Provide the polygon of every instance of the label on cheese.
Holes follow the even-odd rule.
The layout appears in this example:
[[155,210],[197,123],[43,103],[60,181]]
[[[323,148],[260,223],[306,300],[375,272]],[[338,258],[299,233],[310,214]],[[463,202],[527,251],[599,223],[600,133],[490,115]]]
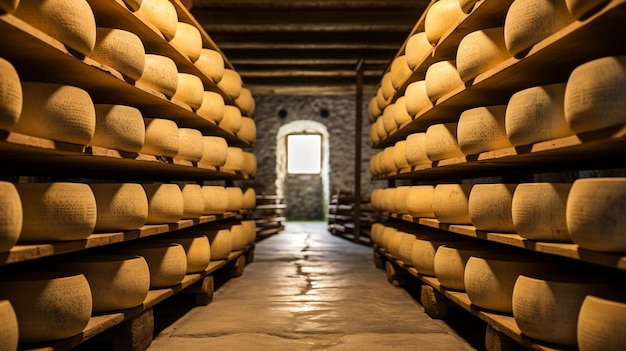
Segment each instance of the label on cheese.
[[519,184],[514,193],[512,203],[512,217],[516,232],[521,236],[532,240],[552,242],[571,242],[571,238],[567,229],[566,218],[566,208],[567,200],[572,183],[526,183],[524,184]]
[[439,184],[434,188],[433,199],[433,209],[436,219],[443,223],[458,224],[471,224],[471,219],[469,213],[469,200],[470,192],[473,186],[470,184]]
[[168,42],[174,47],[186,56],[193,62],[198,60],[201,54],[202,46],[202,38],[199,30],[193,25],[182,22],[177,22],[175,34],[173,38]]
[[133,152],[139,152],[143,146],[145,138],[145,128],[144,120],[140,111],[133,107],[121,105],[99,104],[95,104],[96,119],[95,132],[90,144],[93,145],[122,151]]
[[464,154],[469,155],[478,154],[478,153],[512,147],[510,142],[506,133],[505,122],[506,105],[499,105],[495,106],[479,107],[464,111],[460,116],[457,128],[457,137],[459,146]]
[[0,253],[8,251],[15,245],[18,240],[22,227],[23,217],[22,210],[22,206],[19,194],[17,190],[13,184],[8,182],[0,181]]
[[148,200],[145,192],[143,188],[140,184],[125,183],[95,183],[89,185],[96,199],[97,219],[94,232],[114,232],[132,230],[140,228],[146,223],[148,216]]
[[178,128],[179,136],[179,149],[176,158],[196,162],[200,161],[202,157],[204,149],[203,138],[202,133],[198,130],[190,128]]
[[501,233],[514,233],[515,231],[511,213],[513,194],[518,184],[475,184],[471,191],[468,206],[471,222],[478,230]]
[[498,65],[511,57],[504,43],[504,31],[503,27],[495,27],[476,31],[469,34],[464,37],[459,44],[456,57],[456,64],[459,75],[463,82],[467,82],[479,75]]
[[174,157],[178,154],[180,143],[180,137],[176,123],[170,120],[155,118],[144,118],[146,127],[145,134],[145,139],[144,144],[140,152],[142,153],[159,156]]
[[184,211],[184,199],[181,190],[177,184],[143,184],[144,189],[148,200],[148,216],[145,224],[153,224],[174,223],[178,221],[182,218]]
[[145,54],[145,61],[144,70],[139,80],[142,83],[155,90],[164,94],[170,98],[176,93],[178,85],[178,70],[176,65],[173,60],[168,57],[154,54]]
[[119,29],[98,27],[96,32],[97,38],[93,51],[89,54],[89,58],[114,69],[134,81],[139,80],[142,76],[145,65],[145,50],[141,39],[135,34],[131,32]]
[[426,130],[425,150],[430,160],[435,161],[451,158],[464,156],[464,155],[456,139],[457,129],[457,123],[446,123],[444,124],[438,124],[432,125]]
[[212,49],[202,48],[200,56],[194,64],[204,75],[210,79],[215,83],[220,82],[223,76],[224,72],[224,59],[221,54],[217,51]]
[[1,58],[0,59],[0,129],[6,130],[10,131],[19,120],[22,109],[23,100],[21,82],[16,70],[11,63]]

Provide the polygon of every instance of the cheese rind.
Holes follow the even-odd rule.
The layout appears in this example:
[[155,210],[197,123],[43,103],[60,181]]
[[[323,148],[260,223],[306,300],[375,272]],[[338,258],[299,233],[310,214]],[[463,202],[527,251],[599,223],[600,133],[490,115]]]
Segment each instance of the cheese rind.
[[247,152],[244,151],[243,156],[243,164],[242,171],[244,175],[248,175],[249,177],[253,177],[256,175],[257,169],[257,161],[256,157],[253,153]]
[[177,184],[142,184],[148,200],[148,216],[145,224],[153,224],[174,223],[178,221],[182,218],[184,211],[184,199],[181,190]]
[[222,120],[218,123],[219,127],[234,134],[236,134],[241,129],[242,119],[241,111],[238,107],[230,105],[224,105],[224,112]]
[[196,113],[200,116],[216,124],[220,123],[223,117],[224,113],[224,107],[225,105],[223,97],[219,94],[215,92],[209,91],[203,91],[203,98],[201,106],[197,109]]
[[391,75],[391,81],[393,86],[395,90],[398,90],[412,74],[412,70],[408,65],[407,60],[405,54],[397,57],[392,61],[390,69]]
[[89,185],[94,195],[96,201],[97,215],[97,220],[95,225],[94,232],[112,232],[132,230],[140,228],[146,223],[148,216],[148,200],[145,192],[143,188],[140,184],[126,183],[94,183]]
[[253,220],[242,220],[241,223],[246,240],[246,244],[248,245],[253,243],[256,239],[256,222]]
[[377,102],[376,101],[376,97],[372,97],[374,98],[371,98],[368,104],[368,117],[370,121],[370,122],[374,122],[382,113],[381,109],[379,107]]
[[241,77],[236,71],[228,68],[224,68],[221,80],[217,82],[217,86],[229,97],[234,100],[238,98],[241,93],[242,88],[243,84]]
[[455,243],[448,243],[438,247],[435,255],[434,266],[435,274],[441,285],[448,289],[459,291],[465,291],[464,273],[467,262],[473,255],[481,256],[488,253],[488,248],[482,248],[478,245],[469,245],[466,243],[461,244]]
[[419,274],[430,276],[435,276],[434,264],[435,260],[435,255],[438,247],[445,244],[445,241],[435,241],[427,239],[416,239],[413,244],[412,251],[412,264],[417,270]]
[[406,124],[412,120],[412,116],[408,113],[406,105],[407,99],[404,95],[396,100],[395,106],[394,116],[395,122],[398,127],[399,128]]
[[97,38],[93,51],[89,54],[89,58],[116,70],[134,81],[139,80],[142,76],[145,65],[145,50],[141,39],[135,34],[131,32],[119,29],[111,28],[98,27],[96,32]]
[[19,120],[22,109],[23,97],[20,79],[16,70],[10,62],[0,58],[0,129],[6,130],[10,131]]
[[408,197],[411,186],[398,186],[397,188],[396,186],[395,199],[395,212],[400,214],[404,214],[408,213],[407,202]]
[[457,137],[459,146],[464,154],[469,155],[478,154],[478,153],[512,147],[510,142],[506,133],[505,122],[506,105],[497,105],[495,106],[480,107],[467,110],[462,113],[459,119],[457,129]]
[[194,65],[207,77],[211,79],[214,83],[218,83],[222,79],[224,72],[224,59],[221,54],[217,51],[212,49],[202,48],[200,56],[197,61],[194,62]]
[[257,135],[256,124],[253,118],[247,117],[242,117],[241,121],[241,125],[239,130],[237,133],[237,137],[246,142],[252,145],[256,140],[256,133]]
[[444,96],[464,86],[465,83],[462,81],[457,70],[455,61],[439,61],[431,65],[426,72],[425,79],[426,92],[429,98],[432,102],[435,102]]
[[[0,13],[9,14],[13,12],[17,7],[19,4],[20,0],[1,0],[0,3]],[[11,343],[7,343],[8,346]]]
[[232,235],[230,229],[218,229],[214,230],[210,230],[204,231],[210,241],[211,249],[211,260],[214,261],[220,260],[228,258],[229,255],[232,250],[232,243],[233,245]]
[[199,109],[202,105],[204,96],[204,87],[200,78],[192,74],[182,73],[178,73],[178,82],[176,91],[172,97],[172,99],[185,103],[195,110]]
[[477,184],[472,187],[468,204],[468,208],[471,220],[476,229],[484,231],[503,233],[514,233],[515,229],[511,213],[513,194],[518,184]]
[[118,249],[117,252],[142,256],[148,264],[150,277],[150,289],[155,289],[169,287],[180,283],[186,275],[187,267],[187,260],[185,251],[182,245],[167,241],[149,241]]
[[387,135],[390,135],[398,129],[398,126],[395,119],[395,113],[396,107],[395,103],[391,103],[393,104],[390,104],[384,109],[382,118],[385,131]]
[[14,184],[9,182],[0,181],[0,253],[9,251],[16,243],[18,241],[22,227],[23,219],[23,212],[20,196]]
[[407,112],[413,117],[417,115],[422,111],[433,106],[432,102],[429,97],[426,88],[426,80],[422,80],[411,83],[407,88],[405,92],[406,101],[405,102]]
[[433,209],[436,219],[443,223],[458,224],[471,224],[471,220],[468,209],[470,193],[473,186],[472,184],[439,184],[435,186],[433,196]]
[[13,351],[17,350],[19,341],[18,322],[15,312],[9,300],[0,300],[0,350]]
[[408,136],[406,140],[406,144],[405,148],[406,152],[406,158],[408,163],[412,166],[427,164],[431,164],[432,162],[429,158],[426,149],[426,133],[422,132],[420,133],[415,133]]
[[247,246],[249,238],[248,239],[247,234],[241,224],[233,224],[230,228],[232,240],[232,246],[231,250],[236,251],[243,250]]
[[429,160],[436,161],[451,158],[465,156],[458,143],[456,138],[457,132],[457,123],[445,123],[443,124],[436,124],[429,126],[426,132],[425,151]]
[[589,15],[598,10],[605,4],[611,0],[564,0],[568,10],[575,19],[579,20]]
[[180,145],[180,137],[178,127],[175,122],[167,119],[153,118],[145,118],[145,138],[144,143],[140,151],[142,153],[159,156],[174,157],[178,154]]
[[172,40],[175,36],[177,28],[178,16],[175,8],[173,4],[167,0],[142,0],[139,8],[134,12],[137,17],[157,28],[165,38],[167,40]]
[[387,101],[395,94],[396,90],[393,85],[391,78],[391,73],[392,72],[388,71],[383,76],[381,80],[382,96],[384,98],[385,102],[385,106],[387,105]]
[[433,206],[434,190],[434,186],[428,185],[417,185],[410,188],[407,198],[407,210],[410,215],[414,217],[419,217],[434,218],[435,216]]
[[407,41],[405,49],[406,59],[407,64],[411,70],[415,70],[422,61],[433,49],[433,45],[429,42],[425,32],[418,32],[420,33],[413,34]]
[[243,193],[243,199],[242,208],[245,209],[254,209],[256,206],[256,193],[254,189],[255,188],[247,188]]
[[143,146],[145,139],[145,123],[142,115],[140,111],[133,107],[121,105],[101,104],[95,104],[96,122],[94,134],[90,144],[94,146],[98,146],[122,151],[133,152],[139,152]]
[[190,128],[178,128],[179,136],[179,149],[176,158],[190,161],[197,162],[201,160],[204,150],[203,137],[202,133],[198,130]]
[[566,208],[567,200],[572,183],[526,183],[519,184],[514,193],[511,208],[512,217],[516,232],[521,236],[528,239],[540,241],[555,242],[572,242],[571,237],[567,229],[566,218]]
[[145,61],[144,70],[138,82],[143,84],[156,91],[164,94],[169,98],[173,97],[177,90],[178,86],[178,69],[174,61],[170,58],[165,56],[154,54],[145,54]]
[[183,219],[192,218],[197,218],[201,217],[204,213],[204,198],[202,194],[202,186],[195,184],[185,184],[180,186],[183,197],[184,203],[184,209],[182,217]]
[[202,163],[217,167],[222,166],[226,163],[228,155],[228,145],[225,139],[221,137],[215,136],[203,136],[203,142],[204,146],[202,159],[198,162]]
[[228,203],[227,210],[232,212],[241,210],[243,205],[243,192],[241,188],[237,187],[226,187],[228,198]]
[[228,193],[225,187],[219,186],[208,186],[204,185],[202,189],[205,204],[204,213],[205,215],[214,214],[221,214],[227,211],[228,207],[228,199],[229,201]]
[[460,77],[463,82],[467,82],[503,62],[511,57],[504,43],[504,32],[503,27],[490,28],[479,30],[466,35],[459,44],[456,57],[456,66]]
[[256,106],[255,101],[250,90],[246,87],[242,87],[239,97],[235,100],[235,104],[241,109],[242,113],[250,117],[252,117],[254,114]]
[[405,140],[401,140],[395,144],[393,148],[394,156],[394,160],[395,168],[399,170],[405,168],[410,167],[406,157],[406,142]]
[[240,171],[243,169],[244,157],[242,148],[232,147],[228,147],[226,163],[220,168],[227,170]]
[[589,295],[583,300],[578,317],[577,332],[576,331],[578,347],[580,351],[590,351],[598,349],[617,351],[621,349],[626,341],[626,303],[602,298],[595,296]]
[[186,274],[202,272],[206,270],[210,262],[211,254],[211,250],[210,243],[207,236],[198,234],[185,234],[181,235],[177,235],[171,238],[170,240],[181,245],[185,251],[187,263],[187,267]]
[[177,22],[175,34],[173,38],[168,42],[186,56],[193,62],[198,60],[201,54],[202,46],[202,38],[199,30],[193,25],[182,22]]
[[463,17],[465,15],[460,6],[458,0],[440,0],[431,5],[426,14],[424,23],[426,35],[430,43],[435,44],[449,31],[452,30]]

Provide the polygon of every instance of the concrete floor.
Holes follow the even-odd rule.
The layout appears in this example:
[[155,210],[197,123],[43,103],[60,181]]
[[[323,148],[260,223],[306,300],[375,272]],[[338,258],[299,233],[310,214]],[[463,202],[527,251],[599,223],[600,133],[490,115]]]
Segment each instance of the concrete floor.
[[216,291],[213,302],[205,307],[182,306],[191,299],[173,299],[154,311],[158,334],[153,341],[149,351],[224,350],[286,350],[329,350],[334,351],[357,350],[470,350],[483,349],[484,328],[478,319],[462,311],[453,313],[444,321],[432,319],[425,314],[422,307],[407,290],[390,286],[383,271],[375,268],[372,262],[372,249],[331,235],[326,230],[326,224],[321,222],[309,223],[289,222],[284,232],[257,243],[254,262],[247,266],[242,277],[229,280]]

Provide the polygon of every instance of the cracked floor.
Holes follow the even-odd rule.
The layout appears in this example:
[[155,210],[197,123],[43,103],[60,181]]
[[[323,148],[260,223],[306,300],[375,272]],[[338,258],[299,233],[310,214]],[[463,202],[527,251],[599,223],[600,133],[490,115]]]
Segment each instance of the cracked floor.
[[474,317],[458,312],[445,321],[431,319],[423,311],[422,307],[407,290],[394,287],[387,283],[384,271],[375,268],[372,262],[372,249],[330,235],[326,230],[326,224],[319,222],[306,223],[288,222],[284,232],[257,243],[254,262],[247,266],[242,277],[230,280],[221,286],[208,306],[183,308],[175,302],[163,306],[167,311],[154,311],[157,319],[161,313],[172,318],[171,324],[157,326],[158,333],[149,349],[153,351],[222,350],[270,350],[274,351],[301,350],[361,351],[372,350],[481,350],[484,331]]

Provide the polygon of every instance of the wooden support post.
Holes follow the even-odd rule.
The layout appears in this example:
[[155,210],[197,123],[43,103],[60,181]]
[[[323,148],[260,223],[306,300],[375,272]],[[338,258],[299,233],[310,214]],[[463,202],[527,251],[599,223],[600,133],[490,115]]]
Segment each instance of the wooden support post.
[[363,88],[363,59],[360,59],[356,68],[357,77],[356,88],[356,112],[355,143],[354,178],[354,214],[354,242],[360,242],[361,227],[361,174],[362,152],[362,130]]
[[449,307],[451,306],[451,302],[443,295],[439,292],[435,290],[431,285],[423,284],[421,289],[420,298],[422,304],[426,312],[431,318],[436,319],[443,319],[447,315]]
[[192,294],[194,297],[194,301],[197,306],[205,306],[212,302],[213,297],[214,293],[214,280],[213,276],[206,276],[200,280],[200,281],[184,290],[185,293]]
[[246,250],[245,256],[246,260],[246,264],[249,264],[253,262],[254,260],[255,248],[253,245],[247,252]]
[[246,260],[245,255],[241,255],[234,261],[230,263],[229,268],[229,274],[231,278],[235,278],[240,277],[243,273],[246,264]]
[[522,351],[527,349],[523,346],[522,345],[496,329],[491,325],[487,325],[485,337],[485,346],[487,351]]
[[374,249],[373,252],[373,260],[375,267],[381,269],[385,268],[385,261],[383,257],[378,251]]
[[113,345],[112,349],[118,351],[144,351],[148,349],[152,341],[154,330],[154,318],[152,309],[148,309],[140,314],[125,322],[117,326],[112,330],[113,334],[112,343]]
[[401,287],[406,285],[410,276],[407,272],[397,267],[390,261],[385,261],[385,269],[388,281],[394,286]]

